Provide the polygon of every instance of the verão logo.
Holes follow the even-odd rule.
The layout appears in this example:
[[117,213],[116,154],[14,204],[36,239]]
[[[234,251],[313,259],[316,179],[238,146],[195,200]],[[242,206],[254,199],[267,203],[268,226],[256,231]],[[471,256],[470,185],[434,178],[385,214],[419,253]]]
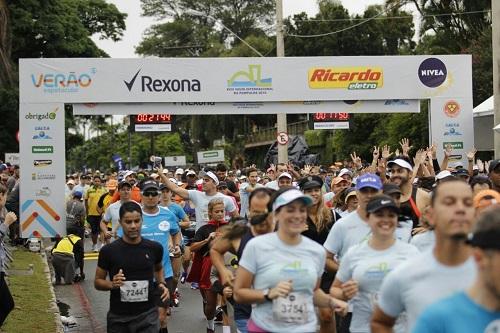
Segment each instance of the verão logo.
[[93,83],[92,77],[96,72],[96,68],[92,68],[87,72],[81,73],[73,72],[63,73],[55,72],[31,74],[31,79],[35,88],[43,88],[44,93],[70,93],[79,92],[81,88],[87,88]]
[[383,69],[380,67],[329,67],[327,68],[315,68],[309,69],[308,76],[309,88],[314,89],[343,89],[354,90],[375,89],[383,87]]
[[418,70],[418,75],[421,82],[426,86],[431,88],[435,88],[439,86],[446,80],[447,74],[447,69],[444,63],[440,59],[434,58],[428,58],[421,63]]
[[[195,79],[157,79],[150,76],[144,75],[140,75],[141,87],[141,92],[182,92],[186,91],[191,92],[201,92],[201,85],[199,80]],[[131,91],[142,69],[139,69],[129,81],[123,81],[128,90]]]

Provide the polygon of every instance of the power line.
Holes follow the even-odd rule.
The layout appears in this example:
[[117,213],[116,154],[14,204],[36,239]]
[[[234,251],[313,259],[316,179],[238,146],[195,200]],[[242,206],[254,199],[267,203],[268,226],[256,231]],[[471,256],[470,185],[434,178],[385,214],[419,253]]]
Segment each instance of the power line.
[[[296,22],[334,22],[355,21],[359,21],[366,20],[366,18],[340,18],[338,19],[305,19],[293,20]],[[427,17],[431,17],[452,16],[457,15],[457,16],[473,14],[486,13],[490,13],[492,10],[485,10],[481,11],[474,11],[455,13],[447,13],[431,15],[421,15],[422,18]],[[413,18],[413,15],[406,15],[404,16],[395,16],[375,17],[374,20],[398,19]]]
[[302,35],[288,34],[286,35],[292,37],[305,38],[311,38],[322,37],[339,33],[344,31],[349,30],[366,23],[384,14],[390,10],[395,9],[397,6],[398,8],[403,4],[401,3],[397,3],[391,8],[387,8],[383,11],[378,14],[363,21],[350,26],[339,30],[326,33],[310,35]]
[[[413,18],[413,15],[402,16],[382,17],[380,16],[384,14],[396,7],[396,5],[391,8],[388,8],[380,13],[374,16],[367,19],[362,18],[342,19],[320,20],[313,19],[309,20],[298,20],[295,22],[305,22],[309,21],[314,22],[329,22],[354,21],[363,20],[360,22],[345,28],[339,30],[326,33],[310,35],[305,35],[287,34],[287,36],[301,38],[311,38],[322,37],[335,34],[349,30],[373,20],[388,19],[394,19]],[[456,16],[465,15],[483,13],[491,13],[491,10],[484,10],[482,11],[474,11],[454,13],[446,13],[430,15],[423,15],[420,17],[434,17],[451,16],[458,15]]]

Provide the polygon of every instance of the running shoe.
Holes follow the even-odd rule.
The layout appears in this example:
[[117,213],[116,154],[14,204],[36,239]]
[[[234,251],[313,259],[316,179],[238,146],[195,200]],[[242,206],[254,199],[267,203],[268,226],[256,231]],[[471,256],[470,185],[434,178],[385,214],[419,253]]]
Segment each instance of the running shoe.
[[180,302],[179,300],[180,296],[180,295],[177,288],[176,289],[172,296],[172,304],[174,307],[178,307]]
[[186,282],[187,274],[186,272],[183,272],[180,279],[181,284],[184,284]]
[[215,331],[213,329],[207,328],[207,333],[215,333]]
[[192,284],[191,282],[191,289],[195,290],[198,289],[199,289],[199,287],[198,283],[193,282]]

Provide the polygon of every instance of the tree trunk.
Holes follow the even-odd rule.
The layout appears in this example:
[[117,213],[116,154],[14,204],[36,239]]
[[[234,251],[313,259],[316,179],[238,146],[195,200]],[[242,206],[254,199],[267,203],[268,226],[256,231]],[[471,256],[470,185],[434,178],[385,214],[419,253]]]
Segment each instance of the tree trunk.
[[10,57],[11,55],[11,39],[9,21],[9,15],[6,0],[0,0],[0,86],[6,87],[7,86],[14,86],[14,76],[12,62]]

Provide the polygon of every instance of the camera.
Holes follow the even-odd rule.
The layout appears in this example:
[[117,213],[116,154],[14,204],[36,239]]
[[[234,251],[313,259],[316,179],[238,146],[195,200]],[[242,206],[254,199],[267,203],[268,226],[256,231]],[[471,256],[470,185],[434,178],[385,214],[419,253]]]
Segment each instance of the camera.
[[162,162],[162,159],[164,158],[152,155],[150,158],[150,161],[153,162],[153,168],[157,168],[156,169],[160,167]]

